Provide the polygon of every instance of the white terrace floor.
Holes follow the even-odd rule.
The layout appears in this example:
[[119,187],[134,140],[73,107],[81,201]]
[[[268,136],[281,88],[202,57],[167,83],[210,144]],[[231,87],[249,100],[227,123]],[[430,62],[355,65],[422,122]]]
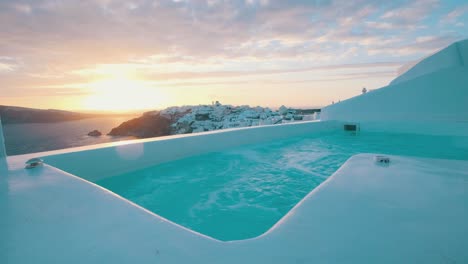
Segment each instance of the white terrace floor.
[[255,239],[231,242],[221,242],[196,234],[163,219],[95,185],[49,166],[32,170],[23,169],[24,161],[16,157],[9,157],[9,169],[0,169],[0,263],[233,263],[468,263],[468,161],[463,161],[394,157],[389,168],[375,165],[371,154],[361,154],[351,158],[331,177],[311,193],[270,231]]

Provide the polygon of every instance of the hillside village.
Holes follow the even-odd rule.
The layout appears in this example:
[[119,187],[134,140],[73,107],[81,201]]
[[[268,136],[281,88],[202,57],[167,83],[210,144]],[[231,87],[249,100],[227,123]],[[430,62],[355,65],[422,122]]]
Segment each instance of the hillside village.
[[128,121],[118,127],[113,129],[109,134],[115,136],[124,136],[147,137],[155,136],[193,133],[223,129],[264,125],[269,125],[300,121],[304,121],[318,119],[319,113],[318,109],[301,110],[297,109],[293,109],[282,106],[277,110],[273,110],[267,107],[255,106],[257,107],[224,105],[217,101],[209,105],[187,106],[178,106],[170,107],[160,111],[153,111],[144,113],[141,117]]

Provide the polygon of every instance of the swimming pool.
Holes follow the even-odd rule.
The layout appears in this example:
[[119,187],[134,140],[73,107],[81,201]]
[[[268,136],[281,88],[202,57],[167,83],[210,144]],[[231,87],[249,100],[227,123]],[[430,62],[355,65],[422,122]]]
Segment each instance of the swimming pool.
[[149,210],[185,227],[223,241],[246,239],[259,236],[270,228],[308,193],[330,176],[352,155],[360,153],[380,153],[396,155],[468,160],[468,137],[444,136],[432,136],[405,134],[335,132],[317,135],[296,137],[269,142],[238,147],[185,158],[95,181],[96,183]]

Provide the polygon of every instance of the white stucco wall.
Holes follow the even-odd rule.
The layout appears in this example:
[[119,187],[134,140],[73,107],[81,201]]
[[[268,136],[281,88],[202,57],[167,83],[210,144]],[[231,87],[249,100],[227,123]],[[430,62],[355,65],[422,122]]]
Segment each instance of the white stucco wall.
[[6,157],[5,143],[3,133],[3,129],[1,121],[1,116],[0,119],[0,159],[2,159]]
[[392,81],[391,84],[396,84],[413,79],[420,76],[441,70],[446,68],[463,66],[467,63],[468,59],[468,40],[458,42],[454,43],[442,50],[426,58],[410,69]]
[[[396,132],[406,132],[426,134],[441,134],[464,135],[468,134],[468,67],[459,61],[449,66],[454,59],[452,51],[457,47],[457,52],[468,58],[468,40],[453,45],[421,62],[408,72],[404,80],[399,81],[383,88],[322,108],[321,120],[334,120],[361,123],[361,130],[386,130]],[[443,68],[434,71],[439,65]],[[421,75],[424,71],[429,72]]]
[[306,135],[311,135],[335,131],[342,127],[341,122],[323,122],[311,121],[277,125],[221,130],[196,134],[182,135],[114,143],[103,145],[98,145],[40,153],[13,156],[17,160],[21,161],[18,166],[22,167],[27,159],[35,157],[42,157],[46,163],[90,181],[94,181],[157,164],[194,155],[221,150],[242,145],[266,142],[278,139]]

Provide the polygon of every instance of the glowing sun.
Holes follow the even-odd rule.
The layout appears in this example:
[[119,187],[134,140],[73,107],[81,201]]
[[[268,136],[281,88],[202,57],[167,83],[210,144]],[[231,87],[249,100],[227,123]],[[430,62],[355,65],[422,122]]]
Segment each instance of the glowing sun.
[[109,78],[105,79],[102,79],[89,84],[90,94],[84,101],[84,107],[88,109],[95,110],[123,111],[149,109],[157,109],[167,104],[168,99],[166,94],[162,93],[158,88],[148,86],[146,82],[142,81],[125,78]]

